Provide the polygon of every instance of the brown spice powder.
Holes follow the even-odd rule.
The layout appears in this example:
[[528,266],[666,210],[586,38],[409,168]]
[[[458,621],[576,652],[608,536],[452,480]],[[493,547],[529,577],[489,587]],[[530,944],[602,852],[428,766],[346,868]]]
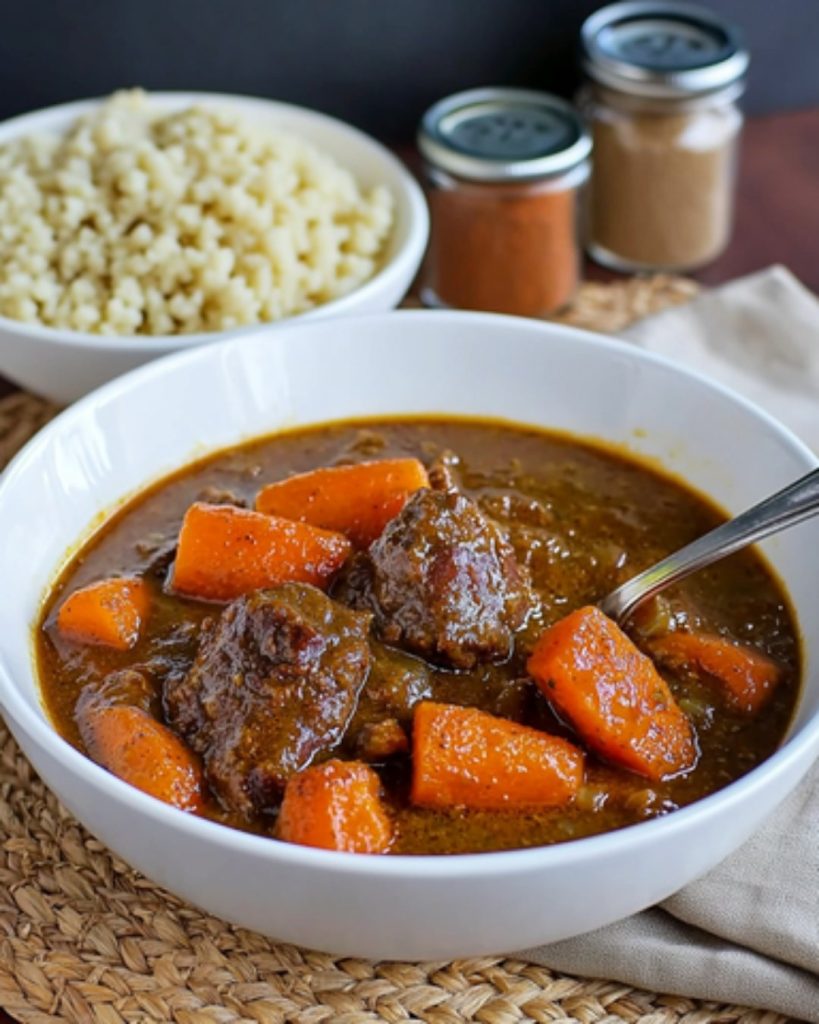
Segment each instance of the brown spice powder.
[[456,187],[433,187],[429,196],[432,218],[431,238],[425,271],[425,285],[439,303],[456,308],[482,310],[535,317],[554,312],[569,303],[579,281],[579,261],[577,219],[577,188],[573,186],[557,190],[539,185],[504,184],[476,185],[458,182]]
[[599,111],[593,120],[593,176],[590,191],[590,239],[593,247],[619,261],[639,267],[662,269],[691,269],[715,259],[729,242],[732,224],[736,145],[742,118],[734,107],[669,114]]

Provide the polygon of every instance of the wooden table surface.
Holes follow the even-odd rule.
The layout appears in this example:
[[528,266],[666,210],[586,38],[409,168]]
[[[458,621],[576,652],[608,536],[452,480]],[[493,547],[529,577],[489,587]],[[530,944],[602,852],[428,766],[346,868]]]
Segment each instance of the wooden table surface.
[[819,292],[819,109],[749,120],[744,134],[739,172],[736,229],[731,245],[718,261],[696,276],[705,283],[716,284],[760,269],[773,263],[782,263],[815,292]]
[[[736,226],[732,244],[719,260],[695,276],[706,284],[715,285],[776,263],[784,264],[812,290],[819,292],[819,143],[819,113],[818,109],[750,120],[745,131],[739,173]],[[613,279],[613,274],[589,265],[589,276],[599,280]],[[11,1018],[0,1009],[0,1024],[14,1024]],[[14,389],[0,378],[0,395]]]

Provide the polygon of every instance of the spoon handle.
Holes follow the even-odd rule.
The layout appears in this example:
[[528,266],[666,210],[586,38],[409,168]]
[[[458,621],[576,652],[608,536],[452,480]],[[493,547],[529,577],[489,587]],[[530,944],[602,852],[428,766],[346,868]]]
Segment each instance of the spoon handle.
[[643,601],[657,594],[666,587],[711,564],[773,533],[804,520],[819,512],[819,469],[815,469],[782,490],[704,535],[628,581],[608,595],[600,604],[601,611],[620,623]]

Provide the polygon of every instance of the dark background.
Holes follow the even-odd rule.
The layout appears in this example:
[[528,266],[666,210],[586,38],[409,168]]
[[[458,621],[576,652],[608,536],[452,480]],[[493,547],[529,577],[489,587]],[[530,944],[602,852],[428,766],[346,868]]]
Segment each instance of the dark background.
[[[337,115],[393,143],[410,140],[423,110],[434,100],[457,89],[487,84],[522,84],[570,95],[577,83],[575,48],[579,25],[589,12],[603,5],[597,0],[138,0],[4,0],[0,45],[0,118],[51,104],[106,93],[123,86],[140,85],[152,89],[188,89],[246,93],[300,103]],[[819,105],[819,0],[711,0],[710,7],[742,26],[752,53],[751,77],[745,107],[758,114]]]

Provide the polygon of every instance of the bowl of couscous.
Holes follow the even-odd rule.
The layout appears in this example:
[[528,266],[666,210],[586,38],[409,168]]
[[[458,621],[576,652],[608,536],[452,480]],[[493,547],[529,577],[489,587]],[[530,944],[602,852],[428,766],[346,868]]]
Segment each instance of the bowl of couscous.
[[0,374],[57,402],[66,403],[125,371],[169,352],[291,320],[389,309],[398,304],[416,273],[428,239],[428,216],[422,193],[409,172],[386,148],[358,130],[326,115],[271,100],[206,93],[149,93],[131,89],[104,99],[79,101],[15,118],[0,125]]

